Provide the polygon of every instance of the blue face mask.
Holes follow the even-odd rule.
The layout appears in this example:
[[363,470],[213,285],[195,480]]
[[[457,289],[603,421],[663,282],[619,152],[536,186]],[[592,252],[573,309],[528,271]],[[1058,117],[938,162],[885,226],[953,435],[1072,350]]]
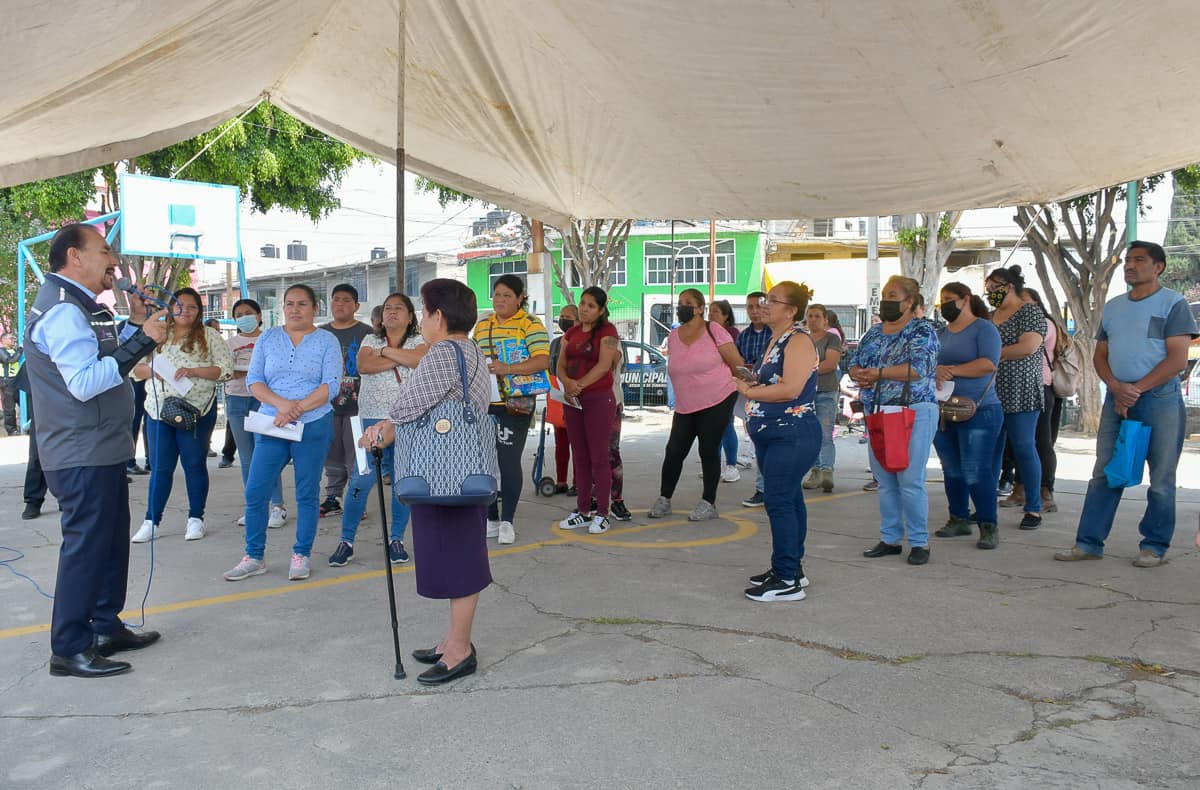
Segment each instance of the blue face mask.
[[260,324],[260,320],[254,313],[236,318],[236,323],[238,331],[244,334],[248,334],[256,330]]

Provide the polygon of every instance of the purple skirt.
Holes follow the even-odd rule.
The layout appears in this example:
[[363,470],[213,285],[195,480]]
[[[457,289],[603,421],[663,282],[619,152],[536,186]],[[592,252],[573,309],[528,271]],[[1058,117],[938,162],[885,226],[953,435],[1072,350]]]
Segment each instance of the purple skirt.
[[492,582],[489,565],[486,538],[487,506],[451,507],[432,505],[411,505],[411,519],[417,593],[423,597],[438,599],[462,598],[479,592]]

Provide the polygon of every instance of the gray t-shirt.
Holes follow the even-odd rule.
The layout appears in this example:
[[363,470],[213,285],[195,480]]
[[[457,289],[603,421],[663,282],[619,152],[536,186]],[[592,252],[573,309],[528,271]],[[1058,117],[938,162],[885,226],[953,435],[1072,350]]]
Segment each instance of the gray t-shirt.
[[[827,331],[820,341],[814,340],[819,362],[823,362],[828,351],[843,352],[842,340],[834,333]],[[819,375],[817,388],[818,392],[838,391],[839,371],[836,369]]]
[[1114,376],[1120,381],[1130,383],[1139,381],[1166,358],[1166,338],[1181,335],[1197,337],[1197,326],[1183,295],[1162,286],[1157,292],[1136,301],[1127,294],[1120,295],[1106,304],[1096,340],[1108,342],[1108,362]]
[[358,398],[360,378],[357,366],[357,355],[363,341],[372,331],[370,325],[357,321],[353,326],[342,329],[335,328],[331,322],[318,328],[328,331],[338,339],[343,354],[343,373],[340,389],[332,401],[333,414],[340,416],[353,416],[358,414]]

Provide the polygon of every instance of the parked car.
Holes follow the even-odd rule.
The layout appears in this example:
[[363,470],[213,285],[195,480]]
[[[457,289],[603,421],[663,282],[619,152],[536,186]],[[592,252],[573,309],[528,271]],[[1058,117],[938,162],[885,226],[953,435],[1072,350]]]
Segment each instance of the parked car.
[[624,366],[622,374],[622,385],[625,405],[650,405],[659,406],[667,404],[667,361],[665,356],[654,347],[634,341],[622,340],[622,351],[624,355]]

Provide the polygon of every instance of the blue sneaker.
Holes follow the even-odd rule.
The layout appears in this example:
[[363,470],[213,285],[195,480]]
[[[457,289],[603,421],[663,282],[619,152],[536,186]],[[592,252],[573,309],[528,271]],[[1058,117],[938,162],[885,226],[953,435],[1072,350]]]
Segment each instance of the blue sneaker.
[[400,540],[392,540],[389,544],[389,560],[392,565],[397,565],[406,563],[410,560],[410,556]]
[[345,566],[355,553],[352,544],[346,541],[340,541],[335,551],[330,556],[328,560],[329,565],[335,567]]

